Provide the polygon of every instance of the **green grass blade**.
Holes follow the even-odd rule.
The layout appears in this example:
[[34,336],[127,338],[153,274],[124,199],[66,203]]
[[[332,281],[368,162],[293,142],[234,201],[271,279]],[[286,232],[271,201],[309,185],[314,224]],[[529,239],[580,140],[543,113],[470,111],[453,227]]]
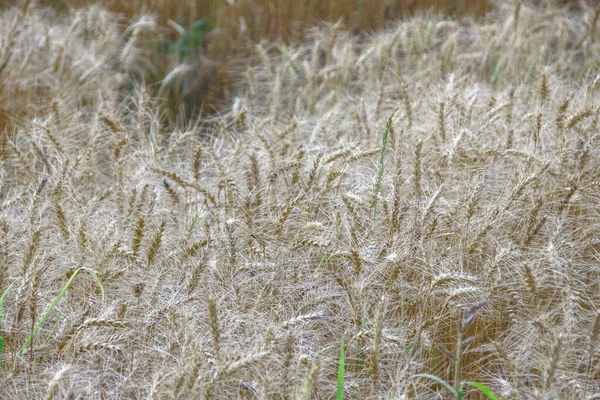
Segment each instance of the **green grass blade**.
[[464,390],[465,382],[460,382],[458,386],[457,395],[457,400],[463,400],[464,398]]
[[315,271],[315,273],[316,275],[324,264],[327,257],[327,254],[324,254],[321,259],[320,262]]
[[498,397],[494,394],[490,388],[489,388],[484,384],[477,382],[465,382],[465,384],[472,386],[478,389],[484,394],[486,395],[488,399],[493,400],[498,400]]
[[329,252],[324,254],[321,259],[316,269],[315,270],[315,276],[317,276],[317,275],[323,266],[327,263],[328,259],[335,251],[335,249],[334,248],[330,248]]
[[58,295],[53,301],[48,309],[44,314],[31,333],[21,348],[18,352],[18,355],[22,355],[25,350],[28,346],[35,335],[52,312],[58,303],[62,298],[65,294],[68,288],[80,271],[82,269],[76,269],[73,273]]
[[344,384],[345,362],[345,357],[344,340],[342,339],[340,346],[340,354],[338,370],[336,400],[343,400],[344,394]]
[[406,357],[409,361],[412,357],[413,351],[413,343],[409,343],[407,347],[406,356]]
[[57,296],[53,301],[47,311],[43,314],[41,318],[34,328],[32,332],[18,352],[18,355],[22,355],[25,350],[29,345],[36,334],[37,334],[41,327],[52,312],[56,307],[59,301],[63,298],[71,284],[80,271],[83,270],[90,272],[100,287],[102,295],[102,299],[104,302],[104,289],[99,280],[96,273],[92,270],[88,268],[77,268],[73,273],[67,282],[63,287]]
[[455,397],[459,397],[457,392],[449,383],[438,377],[430,374],[418,374],[414,376],[417,377],[422,377],[430,379],[439,383],[449,390]]

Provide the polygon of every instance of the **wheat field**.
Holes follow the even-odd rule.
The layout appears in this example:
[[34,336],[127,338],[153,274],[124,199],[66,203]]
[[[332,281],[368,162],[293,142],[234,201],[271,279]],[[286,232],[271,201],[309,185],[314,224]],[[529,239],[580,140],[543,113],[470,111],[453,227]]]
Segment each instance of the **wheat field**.
[[33,4],[0,10],[0,399],[341,399],[600,399],[600,9],[591,1],[574,8],[524,2],[498,2],[490,13],[476,20],[423,12],[368,34],[357,34],[342,22],[317,24],[301,42],[265,41],[250,43],[247,61],[236,63],[236,80],[219,110],[192,118],[170,118],[169,93],[187,90],[198,63],[174,64],[163,79],[150,85],[143,78],[154,56],[147,42],[164,28],[150,13],[130,21],[97,5],[60,12]]

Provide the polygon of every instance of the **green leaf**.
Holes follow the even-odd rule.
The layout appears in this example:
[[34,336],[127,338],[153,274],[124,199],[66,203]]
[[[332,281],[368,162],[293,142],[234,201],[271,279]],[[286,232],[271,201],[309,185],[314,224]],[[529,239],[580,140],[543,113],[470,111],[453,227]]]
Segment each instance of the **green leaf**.
[[435,381],[439,383],[445,387],[456,397],[458,397],[458,393],[457,392],[449,383],[438,377],[430,374],[418,374],[414,376],[417,377],[422,377],[430,379]]
[[340,346],[340,354],[338,371],[337,386],[336,396],[336,400],[343,400],[344,394],[344,381],[345,363],[345,359],[344,340],[342,339]]
[[463,382],[466,384],[474,387],[478,389],[487,396],[488,399],[493,400],[498,400],[498,397],[494,394],[490,388],[489,388],[484,384],[477,382]]
[[38,332],[46,320],[50,315],[64,295],[66,294],[67,290],[73,281],[80,271],[84,270],[89,272],[93,277],[99,286],[101,291],[102,297],[102,302],[104,302],[104,289],[95,271],[89,268],[82,267],[75,270],[67,282],[53,301],[47,311],[43,314],[41,318],[18,352],[18,355],[22,355],[31,342],[33,338]]
[[464,390],[465,382],[460,382],[459,387],[457,393],[457,400],[463,400],[464,398]]
[[324,264],[327,257],[327,254],[324,254],[322,257],[320,262],[315,271],[316,274]]
[[413,343],[409,343],[407,347],[406,358],[409,359],[412,357],[413,349]]
[[317,275],[320,270],[326,263],[328,259],[327,257],[332,255],[335,251],[335,249],[334,248],[330,248],[328,253],[325,253],[322,257],[319,264],[315,270],[315,276],[317,276]]

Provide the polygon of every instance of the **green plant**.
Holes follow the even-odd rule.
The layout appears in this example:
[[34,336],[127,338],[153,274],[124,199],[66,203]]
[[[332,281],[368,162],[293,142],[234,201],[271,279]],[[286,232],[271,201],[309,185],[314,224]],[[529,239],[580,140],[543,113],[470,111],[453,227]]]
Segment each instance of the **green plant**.
[[343,400],[344,396],[344,385],[345,363],[345,358],[344,339],[340,342],[340,346],[339,361],[338,368],[337,381],[336,400]]
[[63,298],[73,281],[80,271],[84,270],[90,273],[98,285],[100,289],[102,297],[102,302],[104,302],[104,290],[103,286],[98,277],[95,271],[89,268],[81,267],[72,272],[70,277],[59,293],[55,298],[46,312],[42,316],[34,328],[31,334],[27,338],[25,342],[20,349],[17,354],[22,355],[31,342],[34,336],[37,334],[41,327],[52,312],[56,307],[59,301]]
[[481,383],[477,382],[460,382],[457,388],[452,387],[449,383],[442,379],[434,375],[428,374],[418,374],[414,377],[422,377],[427,378],[439,383],[449,390],[457,400],[464,400],[464,392],[465,386],[469,385],[475,387],[481,391],[488,399],[493,400],[498,400],[498,397],[485,385]]
[[451,384],[439,377],[431,374],[418,374],[414,377],[420,377],[427,378],[441,384],[443,386],[451,392],[457,400],[464,400],[465,388],[468,385],[472,386],[480,390],[489,400],[498,400],[497,396],[484,384],[478,382],[466,381],[461,381],[461,361],[463,337],[465,332],[465,329],[475,318],[477,310],[488,303],[486,302],[479,302],[465,310],[463,316],[458,323],[456,339],[456,349],[454,359],[454,388]]
[[215,28],[215,22],[211,20],[201,19],[193,23],[191,29],[185,29],[177,25],[180,36],[177,40],[169,41],[167,49],[169,55],[175,56],[177,60],[181,60],[189,58],[202,52],[205,43],[204,36],[209,33]]
[[320,261],[314,272],[315,276],[317,276],[322,268],[326,265],[328,261],[332,256],[335,252],[335,248],[331,247],[326,253],[324,253],[320,260]]

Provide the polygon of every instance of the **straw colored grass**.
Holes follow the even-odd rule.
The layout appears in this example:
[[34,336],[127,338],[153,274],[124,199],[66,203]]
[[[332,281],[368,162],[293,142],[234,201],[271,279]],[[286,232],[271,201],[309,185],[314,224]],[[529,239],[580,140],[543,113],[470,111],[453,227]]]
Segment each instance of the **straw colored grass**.
[[[296,43],[254,42],[252,62],[241,63],[239,79],[219,112],[192,119],[174,118],[164,110],[169,99],[155,97],[139,71],[153,56],[146,44],[163,26],[149,15],[129,21],[97,6],[58,12],[36,5],[0,11],[0,187],[1,398],[216,398],[331,399],[336,392],[348,398],[447,398],[454,392],[472,396],[484,386],[501,398],[584,399],[600,397],[600,196],[599,76],[600,38],[597,7],[590,2],[571,9],[524,2],[499,4],[492,13],[477,21],[427,13],[396,21],[387,28],[367,35],[330,23],[321,24]],[[186,89],[182,66],[162,87],[163,93]],[[343,380],[339,378],[341,340],[344,344]]]

